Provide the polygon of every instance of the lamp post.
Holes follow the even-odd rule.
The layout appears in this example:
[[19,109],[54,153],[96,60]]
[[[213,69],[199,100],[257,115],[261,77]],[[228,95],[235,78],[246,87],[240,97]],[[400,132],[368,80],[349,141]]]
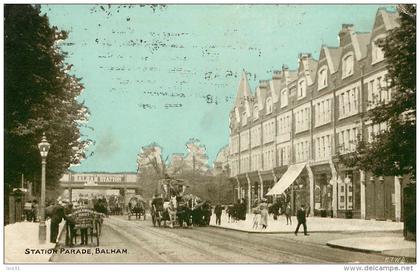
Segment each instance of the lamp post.
[[42,138],[42,139],[38,146],[42,160],[42,166],[41,187],[41,198],[40,213],[39,236],[39,241],[44,242],[46,241],[46,233],[45,214],[45,210],[46,178],[46,158],[48,154],[49,148],[50,150],[50,145],[47,141],[45,134],[44,132]]

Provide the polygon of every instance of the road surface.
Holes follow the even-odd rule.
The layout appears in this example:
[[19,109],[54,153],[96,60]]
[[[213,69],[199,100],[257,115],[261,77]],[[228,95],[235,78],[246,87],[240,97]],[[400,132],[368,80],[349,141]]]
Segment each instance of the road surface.
[[314,236],[326,234],[313,233],[312,236],[297,238],[292,234],[252,234],[210,227],[196,227],[192,229],[180,228],[174,229],[153,227],[151,221],[135,220],[128,221],[127,216],[112,216],[105,219],[100,240],[100,246],[96,247],[92,245],[87,247],[76,246],[71,249],[80,250],[71,252],[65,249],[60,253],[54,254],[51,259],[52,262],[67,263],[196,263],[254,263],[291,264],[298,263],[303,264],[348,263],[385,263],[385,256],[374,254],[369,254],[332,248],[322,243],[310,242],[318,239]]

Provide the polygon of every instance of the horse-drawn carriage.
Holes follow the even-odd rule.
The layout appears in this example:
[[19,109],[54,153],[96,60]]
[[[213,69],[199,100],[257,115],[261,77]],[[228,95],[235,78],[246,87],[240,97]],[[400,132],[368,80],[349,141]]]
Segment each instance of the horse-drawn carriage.
[[139,195],[134,195],[136,196],[131,197],[128,203],[128,220],[130,220],[132,219],[130,218],[134,216],[136,219],[140,219],[142,216],[145,221],[146,219],[146,202],[143,197]]
[[185,191],[189,184],[184,180],[168,178],[160,181],[162,190],[161,196],[155,196],[151,202],[151,213],[152,221],[154,226],[162,226],[162,220],[165,227],[168,220],[171,228],[175,226],[184,227],[184,226],[189,227],[193,225],[198,225],[200,226],[209,224],[211,213],[211,207],[208,202],[200,200],[198,197],[191,194],[186,194]]
[[123,211],[124,203],[123,197],[118,195],[111,195],[108,200],[108,204],[109,214],[112,215],[123,215]]

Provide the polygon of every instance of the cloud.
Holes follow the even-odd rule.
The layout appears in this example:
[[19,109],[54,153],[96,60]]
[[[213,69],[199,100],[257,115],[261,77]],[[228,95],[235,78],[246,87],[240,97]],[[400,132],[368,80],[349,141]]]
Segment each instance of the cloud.
[[117,139],[112,130],[112,129],[108,128],[108,129],[98,140],[96,147],[95,154],[100,157],[110,157],[114,155],[117,151],[118,150],[120,145]]

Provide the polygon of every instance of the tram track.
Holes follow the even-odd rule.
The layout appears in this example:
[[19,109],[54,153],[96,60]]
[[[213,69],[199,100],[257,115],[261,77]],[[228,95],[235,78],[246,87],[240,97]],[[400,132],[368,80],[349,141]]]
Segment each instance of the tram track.
[[[150,232],[182,245],[182,247],[187,247],[208,256],[209,252],[218,262],[231,263],[303,263],[326,263],[327,261],[320,259],[306,256],[281,250],[275,249],[271,246],[264,245],[260,243],[254,243],[243,239],[239,240],[219,233],[209,233],[210,228],[200,229],[202,228],[184,229],[163,229],[144,226],[142,221],[137,222],[131,221],[130,223],[141,229],[145,232]],[[215,254],[215,252],[228,252],[235,253],[237,257],[231,258],[227,258],[222,254]],[[124,222],[123,218],[117,220]],[[247,261],[239,261],[239,260],[247,259]]]
[[131,223],[121,224],[124,222],[119,222],[120,224],[115,224],[112,219],[110,220],[106,220],[105,224],[109,226],[113,231],[117,232],[122,236],[131,242],[137,244],[139,247],[139,251],[143,251],[147,254],[152,257],[153,261],[157,263],[161,263],[165,262],[174,263],[181,260],[175,256],[172,256],[163,250],[155,247],[150,246],[150,242],[148,238],[141,234],[137,233],[137,235],[132,234],[133,229]]
[[[182,253],[181,256],[186,256],[185,260],[178,258],[177,260],[168,262],[197,263],[201,263],[232,262],[232,260],[227,258],[221,254],[217,254],[217,249],[210,244],[201,244],[198,242],[194,241],[194,244],[186,239],[181,239],[178,235],[153,228],[153,227],[142,226],[140,222],[132,221],[128,221],[118,218],[112,218],[112,220],[118,221],[119,225],[124,225],[125,228],[129,228],[131,232],[135,231],[136,234],[145,236],[145,234],[155,239],[149,239],[151,245],[158,247],[159,245],[158,240],[164,240],[160,243],[166,245],[165,249],[172,248],[178,253]],[[137,228],[133,228],[134,225]]]
[[[300,254],[290,252],[276,248],[274,244],[266,245],[260,242],[258,243],[244,239],[239,240],[228,235],[220,233],[214,232],[209,232],[209,228],[205,229],[197,229],[196,231],[200,233],[200,236],[197,235],[198,239],[203,239],[203,237],[207,237],[207,241],[212,242],[217,242],[220,246],[228,249],[233,251],[242,252],[241,255],[258,256],[259,259],[267,263],[330,263],[323,259],[305,256]],[[219,239],[213,239],[217,235]],[[245,248],[248,253],[244,253]],[[223,243],[218,242],[223,240]],[[248,252],[253,252],[251,254]]]

